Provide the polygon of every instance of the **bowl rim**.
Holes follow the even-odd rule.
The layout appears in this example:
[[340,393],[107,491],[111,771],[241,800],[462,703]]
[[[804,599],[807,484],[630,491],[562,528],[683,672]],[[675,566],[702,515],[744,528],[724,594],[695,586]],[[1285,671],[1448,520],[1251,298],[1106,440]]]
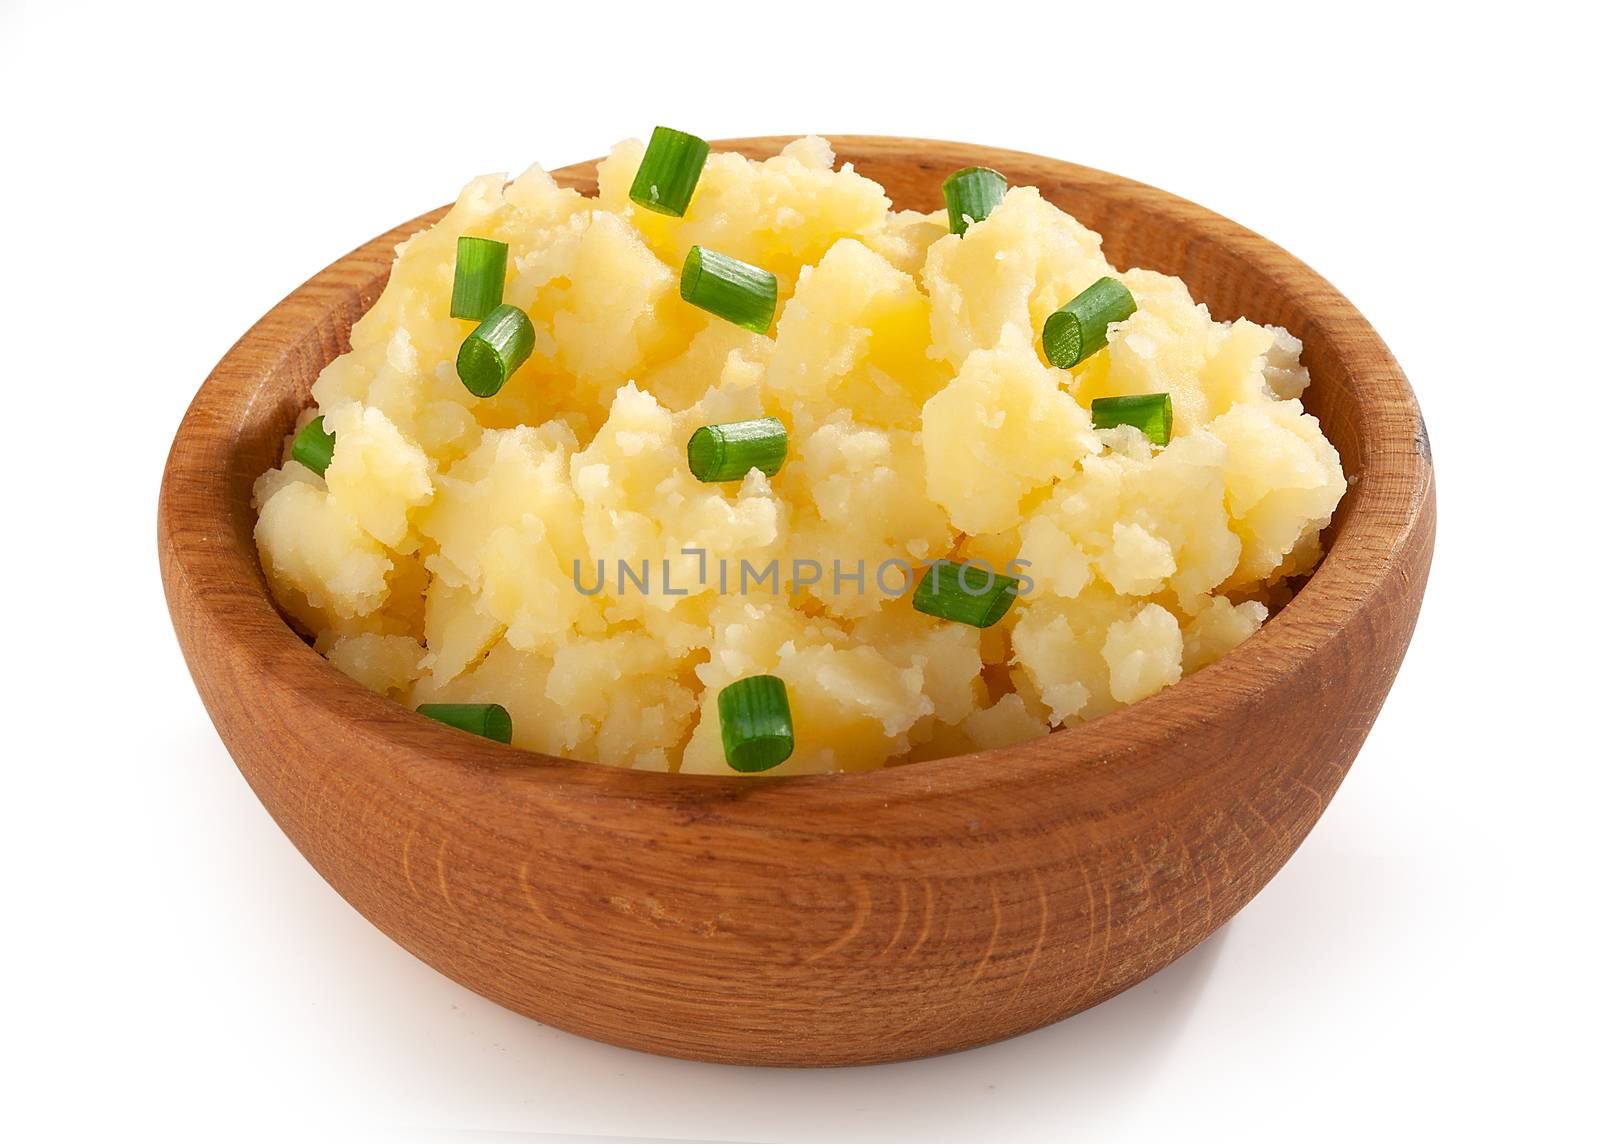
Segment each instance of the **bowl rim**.
[[[635,799],[694,793],[765,801],[766,792],[823,801],[927,798],[1084,770],[1112,758],[1160,748],[1200,714],[1267,690],[1273,682],[1306,666],[1321,645],[1355,623],[1399,569],[1394,555],[1425,516],[1433,481],[1427,432],[1410,385],[1387,347],[1354,305],[1306,265],[1253,231],[1168,192],[1077,164],[1024,152],[949,141],[866,135],[827,135],[840,159],[868,167],[874,150],[909,145],[940,157],[929,171],[961,166],[1048,170],[1136,208],[1165,214],[1196,230],[1197,237],[1261,268],[1283,287],[1351,371],[1360,459],[1341,506],[1342,522],[1318,567],[1289,602],[1246,641],[1213,664],[1136,703],[1023,743],[884,768],[802,775],[727,775],[670,774],[569,759],[485,740],[432,721],[344,676],[295,633],[267,592],[253,544],[238,545],[232,514],[242,510],[225,494],[216,464],[231,456],[238,426],[265,378],[302,344],[314,325],[336,319],[341,305],[364,313],[386,281],[395,243],[438,220],[449,207],[437,208],[371,239],[317,273],[268,311],[225,354],[200,387],[175,434],[163,477],[158,521],[163,578],[182,576],[211,633],[254,660],[264,682],[288,687],[335,719],[358,722],[404,756],[405,766],[487,771],[561,788],[563,793]],[[713,140],[713,149],[766,157],[801,136],[766,136]],[[205,490],[203,527],[181,526],[174,520],[176,489]],[[559,183],[593,193],[597,159],[551,171]]]

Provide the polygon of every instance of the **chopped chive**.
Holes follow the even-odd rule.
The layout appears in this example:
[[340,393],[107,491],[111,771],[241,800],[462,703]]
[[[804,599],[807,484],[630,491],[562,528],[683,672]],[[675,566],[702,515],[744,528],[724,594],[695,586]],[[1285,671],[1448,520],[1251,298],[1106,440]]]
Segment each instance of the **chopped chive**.
[[913,609],[926,614],[979,628],[987,628],[1000,620],[1010,608],[1017,595],[1018,580],[995,572],[982,562],[964,563],[939,559],[928,567],[913,596]]
[[944,181],[943,188],[951,234],[962,235],[970,224],[984,220],[1002,200],[1007,189],[1007,179],[997,171],[984,167],[970,167],[955,172]]
[[1044,324],[1042,342],[1048,360],[1058,368],[1069,368],[1107,346],[1107,326],[1127,319],[1138,309],[1135,300],[1125,286],[1112,277],[1102,277],[1049,316]]
[[777,301],[777,279],[771,272],[731,257],[696,245],[687,256],[681,275],[680,294],[685,301],[758,334],[764,334],[771,324]]
[[774,675],[757,675],[738,680],[719,691],[717,701],[725,758],[732,769],[742,773],[762,772],[777,766],[790,757],[794,749],[793,727],[785,683]]
[[658,125],[654,129],[630,190],[630,199],[641,206],[659,213],[681,217],[687,208],[709,153],[709,145],[701,138]]
[[480,321],[501,304],[509,249],[506,243],[484,238],[461,236],[458,240],[450,313],[452,317]]
[[534,330],[526,314],[515,305],[503,304],[493,309],[463,341],[457,356],[457,374],[467,389],[478,397],[490,397],[497,393],[508,378],[530,357],[535,341]]
[[1099,398],[1091,401],[1091,413],[1094,426],[1102,429],[1122,425],[1131,425],[1141,430],[1153,444],[1164,446],[1170,442],[1172,423],[1172,405],[1170,395],[1166,393]]
[[512,720],[507,710],[497,703],[424,703],[415,708],[418,713],[456,728],[499,742],[510,744],[512,737]]
[[325,475],[326,469],[331,461],[335,445],[336,435],[327,432],[324,427],[324,418],[320,415],[299,430],[293,440],[291,447],[291,458],[321,476]]
[[786,459],[788,443],[786,426],[778,418],[767,417],[758,419],[703,426],[697,429],[690,438],[687,447],[688,464],[696,479],[707,483],[742,480],[753,467],[770,477],[777,473]]

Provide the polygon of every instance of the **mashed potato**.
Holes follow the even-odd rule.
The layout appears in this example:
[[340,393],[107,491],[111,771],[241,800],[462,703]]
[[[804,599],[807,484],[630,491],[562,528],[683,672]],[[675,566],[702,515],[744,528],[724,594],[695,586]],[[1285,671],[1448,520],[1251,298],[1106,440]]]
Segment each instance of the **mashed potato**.
[[[516,744],[568,757],[661,771],[725,773],[716,693],[749,674],[777,674],[789,688],[797,748],[776,774],[861,769],[1009,744],[1137,702],[1216,659],[1258,630],[1286,577],[1307,573],[1320,556],[1318,537],[1347,487],[1338,455],[1298,399],[1309,381],[1290,333],[1248,321],[1216,322],[1175,277],[1109,266],[1095,234],[1024,186],[958,237],[940,216],[893,210],[882,188],[835,160],[826,141],[808,137],[766,162],[712,155],[683,219],[637,209],[627,195],[644,147],[626,141],[601,166],[597,199],[559,188],[544,171],[473,180],[441,223],[401,244],[388,286],[312,390],[337,447],[323,477],[288,458],[256,483],[257,544],[276,599],[343,673],[402,702],[499,702],[512,713]],[[448,316],[457,239],[468,234],[510,244],[504,300],[525,310],[537,333],[533,355],[494,398],[475,398],[455,376],[456,351],[473,324]],[[686,304],[678,294],[679,267],[696,243],[771,270],[779,282],[778,318],[763,337]],[[999,625],[982,631],[914,612],[906,584],[928,561],[945,557],[1020,571],[1024,590]],[[699,425],[776,416],[789,428],[788,460],[774,476],[703,485],[685,465],[686,441]],[[1131,290],[1138,312],[1111,328],[1108,347],[1068,371],[1048,366],[1038,334],[1052,310],[1107,274]],[[1174,436],[1160,449],[1133,428],[1095,429],[1088,409],[1094,397],[1169,392]]]

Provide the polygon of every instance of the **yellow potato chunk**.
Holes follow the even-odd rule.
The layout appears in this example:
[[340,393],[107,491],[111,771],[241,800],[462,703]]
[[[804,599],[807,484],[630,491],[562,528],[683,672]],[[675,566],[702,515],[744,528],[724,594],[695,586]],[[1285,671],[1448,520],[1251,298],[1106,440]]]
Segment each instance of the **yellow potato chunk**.
[[[486,432],[479,447],[438,479],[435,500],[419,518],[418,529],[437,549],[427,560],[428,567],[443,583],[477,593],[476,608],[486,619],[506,628],[507,639],[520,649],[558,644],[570,630],[593,617],[594,604],[571,588],[573,564],[583,556],[579,502],[566,476],[572,440],[564,425],[557,423],[538,430],[526,428]],[[484,621],[467,620],[474,628]]]
[[1174,435],[1184,435],[1206,424],[1213,415],[1213,402],[1201,378],[1207,364],[1220,351],[1225,329],[1213,321],[1205,307],[1195,304],[1182,280],[1148,271],[1134,270],[1121,276],[1139,308],[1127,321],[1112,326],[1108,334],[1108,348],[1087,367],[1075,370],[1078,399],[1088,405],[1094,398],[1165,392],[1172,398]]
[[932,499],[947,511],[955,528],[968,533],[999,532],[1019,524],[1024,496],[1071,472],[1079,458],[1098,447],[1088,413],[1058,386],[1055,372],[1041,364],[1022,332],[1014,325],[999,337],[996,348],[976,351],[965,359],[956,377],[924,406],[922,424],[927,485]]
[[795,754],[769,774],[815,773],[842,768],[861,769],[877,766],[910,748],[909,733],[918,720],[932,713],[932,702],[924,692],[925,670],[914,655],[899,654],[899,663],[877,647],[858,646],[845,629],[825,620],[814,620],[783,604],[730,598],[719,604],[711,619],[715,633],[708,660],[694,671],[704,689],[699,719],[683,756],[682,770],[695,773],[733,773],[724,760],[716,697],[726,685],[754,674],[775,674],[785,681],[796,731]]
[[513,723],[512,744],[540,752],[580,757],[592,753],[593,727],[576,714],[568,713],[545,692],[553,664],[548,656],[515,648],[503,640],[474,668],[444,682],[425,674],[412,688],[411,705],[427,703],[497,703],[506,708]]
[[879,254],[896,268],[917,278],[920,287],[928,250],[932,244],[949,233],[948,220],[944,211],[925,213],[908,210],[893,211],[882,227],[864,234],[861,240],[868,248]]
[[1076,472],[1059,483],[1050,499],[1031,512],[1023,525],[1021,558],[1030,561],[1044,590],[1071,599],[1095,576],[1124,595],[1145,596],[1172,590],[1185,610],[1197,605],[1235,571],[1241,548],[1223,497],[1227,448],[1214,435],[1202,430],[1156,453],[1147,448],[1086,457]]
[[[646,361],[652,350],[672,336],[671,319],[676,308],[688,309],[677,297],[678,274],[660,261],[624,220],[600,211],[578,241],[570,272],[570,285],[561,288],[550,323],[556,364],[592,387],[602,403]],[[686,314],[676,316],[679,324],[693,320]]]
[[441,222],[400,244],[387,286],[375,304],[351,329],[352,351],[329,364],[313,387],[313,397],[325,410],[356,401],[379,409],[403,434],[439,463],[455,459],[473,446],[479,427],[473,409],[515,399],[518,387],[509,384],[504,398],[478,399],[466,391],[455,374],[455,359],[462,339],[474,323],[449,317],[457,238],[464,235],[497,239],[510,245],[505,300],[534,313],[542,293],[551,291],[573,264],[575,244],[588,224],[590,205],[580,194],[559,188],[536,166],[509,186],[502,175],[485,176],[470,182]]
[[802,506],[792,523],[785,563],[802,579],[815,578],[804,589],[837,616],[863,617],[877,610],[885,600],[904,595],[914,577],[915,565],[945,555],[953,540],[948,516],[932,499],[921,477],[922,459],[911,432],[872,428],[836,417],[811,435],[782,473],[783,488],[795,491]]
[[[801,645],[786,644],[778,650],[772,673],[785,680],[797,738],[794,754],[770,774],[818,773],[838,769],[871,769],[910,749],[909,732],[918,719],[932,712],[932,702],[923,692],[924,671],[915,666],[898,668],[879,651],[866,646],[846,647],[820,642]],[[699,723],[684,754],[682,770],[693,773],[734,773],[725,762],[715,697],[725,684],[707,686]]]
[[941,723],[956,725],[976,711],[984,696],[979,630],[962,624],[933,622],[901,603],[854,625],[854,640],[876,649],[898,667],[919,669],[923,674],[923,689],[933,703],[933,715]]
[[1182,665],[1184,673],[1191,673],[1217,660],[1256,632],[1267,617],[1267,608],[1254,600],[1235,604],[1225,597],[1211,597],[1205,606],[1183,625],[1183,642]]
[[1159,606],[1120,595],[1102,583],[1096,583],[1070,601],[1044,595],[1017,603],[1006,620],[1012,623],[1013,660],[1045,707],[1052,725],[1086,720],[1134,699],[1124,697],[1138,693],[1139,699],[1177,679],[1176,674],[1168,678],[1168,665],[1181,663],[1182,637],[1175,618]]
[[[277,589],[288,589],[314,609],[324,609],[343,619],[364,616],[378,608],[385,598],[391,561],[380,544],[361,528],[359,522],[326,492],[307,482],[293,481],[280,486],[260,507],[254,536],[270,583]],[[284,603],[287,593],[280,593],[279,600]]]
[[600,168],[601,204],[629,219],[665,263],[680,270],[691,247],[699,245],[765,268],[778,276],[781,295],[788,296],[803,266],[817,262],[839,238],[860,237],[881,230],[888,220],[890,203],[882,188],[846,166],[835,172],[832,148],[816,136],[789,143],[779,155],[756,163],[734,153],[714,153],[707,161],[692,200],[681,220],[635,207],[626,197],[644,150],[636,140],[619,146]]
[[1130,618],[1113,623],[1108,627],[1102,653],[1109,669],[1109,688],[1112,698],[1122,703],[1133,703],[1177,682],[1181,676],[1182,636],[1176,617],[1157,604],[1146,605]]
[[1001,697],[994,705],[974,712],[963,721],[962,725],[977,750],[988,750],[1020,743],[1046,734],[1049,730],[1048,723],[1032,714],[1020,694],[1011,693]]
[[343,673],[369,689],[392,698],[405,700],[412,684],[422,673],[423,647],[410,636],[363,633],[338,639],[327,652],[328,661]]
[[1328,524],[1347,487],[1337,452],[1321,433],[1316,419],[1305,413],[1296,399],[1235,407],[1212,423],[1209,430],[1228,448],[1223,475],[1228,511],[1242,543],[1242,554],[1228,586],[1240,586],[1298,571],[1315,557],[1302,552],[1301,559],[1286,568],[1286,560],[1303,544],[1316,551],[1317,534]]
[[950,378],[950,371],[929,359],[929,304],[911,277],[856,240],[844,239],[835,244],[814,267],[806,267],[778,324],[776,342],[766,369],[765,384],[792,426],[802,430],[813,426],[843,406],[853,406],[862,417],[875,423],[915,428],[924,402]]
[[578,747],[576,756],[594,761],[626,758],[635,768],[666,771],[680,760],[680,745],[688,734],[697,710],[696,694],[678,675],[687,673],[660,642],[642,633],[625,632],[611,636],[569,644],[556,652],[545,694],[570,718],[575,716],[593,731],[592,745]]
[[1030,349],[1049,314],[1112,270],[1100,252],[1100,237],[1042,198],[1036,187],[1011,188],[989,217],[971,226],[961,235],[947,235],[930,246],[923,278],[932,304],[932,355],[959,367],[974,351],[997,348],[1010,330],[1029,331]]
[[774,341],[727,322],[714,321],[703,324],[681,353],[666,359],[640,376],[637,387],[655,397],[664,407],[674,410],[692,409],[707,423],[756,418],[764,414],[761,396],[761,384]]
[[410,535],[410,513],[432,500],[431,461],[421,449],[405,439],[381,410],[353,403],[335,408],[325,415],[325,429],[337,438],[335,453],[324,475],[329,493],[376,539],[390,548],[406,553],[416,548],[416,538]]
[[423,665],[439,684],[447,683],[480,659],[505,631],[505,624],[478,605],[478,595],[469,588],[452,586],[442,577],[435,577],[425,594],[424,637],[428,651]]
[[[611,616],[637,618],[651,611],[673,609],[686,597],[714,590],[720,568],[729,566],[735,583],[740,583],[745,563],[758,576],[773,558],[785,515],[765,476],[752,469],[741,483],[705,484],[695,478],[685,463],[686,442],[694,427],[688,419],[676,419],[650,395],[629,384],[617,392],[606,421],[587,448],[574,455],[571,466],[572,484],[582,506],[582,533],[588,552],[595,558],[584,574],[607,586],[599,595]],[[669,584],[668,566],[680,575]]]

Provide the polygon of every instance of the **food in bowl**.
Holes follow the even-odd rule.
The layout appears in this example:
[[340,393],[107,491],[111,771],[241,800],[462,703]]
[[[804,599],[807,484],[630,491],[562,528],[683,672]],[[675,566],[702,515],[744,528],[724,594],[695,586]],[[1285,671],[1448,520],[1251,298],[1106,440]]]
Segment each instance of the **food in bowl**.
[[400,245],[388,287],[351,332],[352,349],[324,369],[282,463],[256,482],[257,544],[276,601],[335,666],[366,686],[469,730],[556,755],[661,771],[777,774],[866,769],[1015,743],[1140,700],[1211,662],[1250,636],[1320,558],[1319,537],[1347,487],[1338,455],[1298,399],[1310,381],[1291,333],[1248,321],[1216,322],[1172,276],[1110,267],[1095,235],[1030,189],[981,168],[951,174],[945,213],[904,212],[814,136],[761,163],[708,150],[694,137],[657,130],[650,143],[624,142],[601,164],[596,198],[558,187],[542,170],[472,181],[443,220]]

